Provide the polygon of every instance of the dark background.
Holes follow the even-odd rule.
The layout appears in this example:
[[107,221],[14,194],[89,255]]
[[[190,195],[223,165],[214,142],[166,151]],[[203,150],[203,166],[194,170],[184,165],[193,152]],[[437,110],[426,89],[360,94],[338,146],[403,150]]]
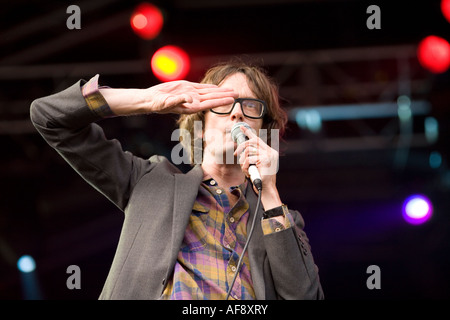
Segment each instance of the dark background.
[[[39,294],[33,297],[48,299],[97,299],[107,275],[119,237],[123,214],[88,185],[42,140],[29,121],[29,106],[34,99],[62,90],[81,78],[88,79],[99,72],[101,84],[113,87],[148,87],[159,83],[149,70],[149,60],[154,51],[166,44],[179,45],[190,54],[192,66],[186,80],[197,81],[210,65],[237,56],[261,63],[279,84],[285,108],[373,103],[395,103],[400,95],[408,95],[412,101],[421,100],[430,102],[431,112],[414,116],[409,144],[399,145],[405,134],[400,128],[398,116],[356,120],[325,121],[319,133],[300,128],[292,117],[285,138],[277,183],[284,202],[302,212],[325,294],[327,299],[442,299],[450,297],[449,199],[450,175],[448,164],[450,72],[435,75],[423,69],[416,59],[416,47],[423,37],[434,34],[450,40],[450,25],[440,13],[440,1],[371,1],[246,0],[232,1],[181,0],[153,1],[164,11],[165,23],[161,34],[153,41],[144,41],[134,34],[129,25],[130,14],[139,1],[16,1],[2,3],[0,26],[0,193],[0,299],[24,299],[33,282]],[[170,134],[175,128],[176,115],[152,116],[108,119],[100,122],[109,138],[118,138],[125,149],[144,157],[157,153],[169,156],[175,142],[170,141]],[[423,226],[408,225],[401,216],[402,202],[412,193],[422,193],[430,198],[434,206],[433,218]],[[76,3],[81,9],[81,30],[67,30],[66,7]],[[381,30],[368,30],[366,9],[371,3],[381,7]],[[25,253],[35,257],[37,268],[33,274],[21,275],[16,266],[17,259]],[[377,264],[381,270],[381,290],[370,290],[366,287],[367,267]],[[78,265],[81,269],[81,290],[69,290],[66,286],[68,265]],[[435,140],[426,139],[424,123],[426,117],[433,117],[439,122],[439,138]],[[432,151],[441,153],[443,163],[437,168],[430,167],[429,156]]]

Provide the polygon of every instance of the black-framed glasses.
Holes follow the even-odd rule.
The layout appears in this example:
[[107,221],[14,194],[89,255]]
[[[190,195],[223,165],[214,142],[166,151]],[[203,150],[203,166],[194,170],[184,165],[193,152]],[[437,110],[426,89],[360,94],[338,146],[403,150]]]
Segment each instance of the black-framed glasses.
[[222,115],[230,114],[237,103],[239,103],[244,116],[250,118],[254,119],[258,119],[263,117],[267,109],[265,101],[257,99],[247,98],[237,98],[232,105],[221,106],[209,109],[214,113]]

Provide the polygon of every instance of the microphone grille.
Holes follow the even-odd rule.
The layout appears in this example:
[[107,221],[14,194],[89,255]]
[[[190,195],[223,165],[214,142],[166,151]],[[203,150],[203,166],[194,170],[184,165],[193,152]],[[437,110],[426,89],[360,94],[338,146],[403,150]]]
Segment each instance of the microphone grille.
[[237,142],[238,138],[241,134],[244,135],[240,128],[241,126],[245,126],[246,128],[251,129],[251,128],[247,123],[243,122],[238,122],[233,125],[231,129],[231,134],[233,141]]

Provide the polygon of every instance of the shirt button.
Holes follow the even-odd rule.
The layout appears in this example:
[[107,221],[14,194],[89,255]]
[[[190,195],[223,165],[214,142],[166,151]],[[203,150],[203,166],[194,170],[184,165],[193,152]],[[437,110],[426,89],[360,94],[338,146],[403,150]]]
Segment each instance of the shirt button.
[[221,189],[217,189],[216,192],[216,193],[220,195],[222,192],[222,190]]
[[210,185],[213,185],[211,186],[216,185],[216,181],[215,180],[211,180],[210,183]]
[[232,223],[236,220],[232,217],[230,217],[229,221]]
[[236,267],[235,266],[231,266],[231,268],[232,272],[236,272]]

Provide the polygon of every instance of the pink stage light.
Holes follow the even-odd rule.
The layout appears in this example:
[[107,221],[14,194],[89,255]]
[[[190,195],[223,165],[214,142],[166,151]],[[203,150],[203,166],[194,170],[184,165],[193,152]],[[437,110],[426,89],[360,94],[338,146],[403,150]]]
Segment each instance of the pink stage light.
[[431,218],[433,209],[431,201],[427,197],[423,195],[412,195],[404,201],[402,213],[403,213],[403,217],[408,223],[416,225],[424,223]]

